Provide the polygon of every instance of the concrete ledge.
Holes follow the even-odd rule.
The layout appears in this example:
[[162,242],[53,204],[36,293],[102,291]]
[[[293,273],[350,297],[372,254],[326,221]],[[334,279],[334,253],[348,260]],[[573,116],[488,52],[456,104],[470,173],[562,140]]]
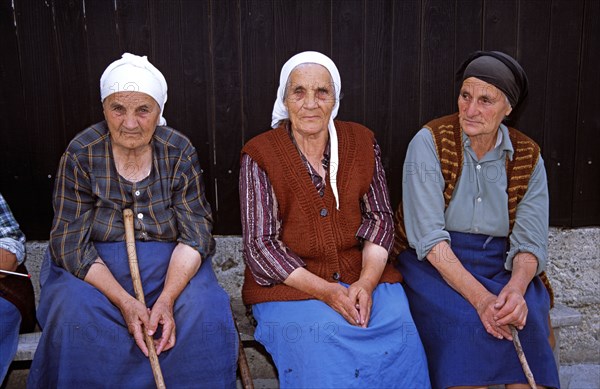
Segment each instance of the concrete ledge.
[[579,325],[582,321],[582,315],[575,309],[569,307],[562,304],[557,303],[554,308],[550,312],[551,320],[553,328],[556,328]]

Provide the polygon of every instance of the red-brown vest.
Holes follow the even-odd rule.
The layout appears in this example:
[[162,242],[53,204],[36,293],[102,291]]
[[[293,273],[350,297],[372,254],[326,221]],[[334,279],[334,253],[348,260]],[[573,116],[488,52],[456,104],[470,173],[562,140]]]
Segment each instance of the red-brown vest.
[[[305,262],[307,270],[330,282],[340,281],[350,284],[358,280],[362,267],[362,257],[361,246],[356,234],[361,223],[360,199],[369,189],[374,171],[373,133],[365,127],[356,123],[335,121],[338,137],[340,167],[330,166],[330,170],[338,168],[337,185],[340,199],[339,210],[336,209],[336,202],[330,185],[326,186],[324,197],[319,195],[285,126],[264,133],[254,138],[245,145],[242,152],[247,154],[267,173],[278,202],[278,210],[282,223],[280,239]],[[284,301],[309,299],[314,297],[283,284],[264,287],[256,283],[248,268],[246,268],[242,295],[245,305],[269,301]],[[400,282],[401,276],[389,263],[379,282]]]

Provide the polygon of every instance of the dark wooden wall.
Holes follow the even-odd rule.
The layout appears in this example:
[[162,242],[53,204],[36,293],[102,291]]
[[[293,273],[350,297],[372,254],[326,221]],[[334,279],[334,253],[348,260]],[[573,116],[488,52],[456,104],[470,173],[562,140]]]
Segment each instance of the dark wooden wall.
[[453,73],[468,53],[480,49],[505,51],[518,59],[530,77],[530,97],[516,126],[541,144],[547,169],[551,196],[551,225],[564,226],[600,225],[600,23],[600,0],[133,0],[0,0],[0,188],[30,239],[47,239],[52,216],[51,193],[57,163],[70,138],[87,126],[103,119],[99,97],[99,77],[106,66],[126,51],[147,56],[164,73],[170,87],[165,115],[170,125],[188,135],[198,149],[208,193],[215,215],[215,233],[239,235],[238,168],[240,147],[253,136],[268,129],[281,66],[291,55],[304,50],[319,50],[333,58],[341,72],[343,97],[338,118],[360,122],[374,130],[381,147],[394,207],[401,196],[401,171],[405,150],[412,135],[429,119],[455,111],[458,86]]

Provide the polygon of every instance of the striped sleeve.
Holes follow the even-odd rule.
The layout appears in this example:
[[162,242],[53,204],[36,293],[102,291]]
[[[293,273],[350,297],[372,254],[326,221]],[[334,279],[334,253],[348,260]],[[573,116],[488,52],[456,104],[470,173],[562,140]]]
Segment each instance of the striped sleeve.
[[263,286],[281,283],[297,268],[305,265],[301,258],[288,249],[280,239],[281,223],[279,219],[277,200],[267,175],[250,156],[243,154],[241,161],[239,186],[245,262],[258,284]]
[[362,197],[361,201],[362,223],[358,230],[356,237],[362,239],[367,240],[386,249],[389,253],[392,247],[394,239],[394,235],[393,212],[390,203],[385,172],[381,163],[381,153],[379,145],[374,140],[375,166],[373,178],[368,192]]

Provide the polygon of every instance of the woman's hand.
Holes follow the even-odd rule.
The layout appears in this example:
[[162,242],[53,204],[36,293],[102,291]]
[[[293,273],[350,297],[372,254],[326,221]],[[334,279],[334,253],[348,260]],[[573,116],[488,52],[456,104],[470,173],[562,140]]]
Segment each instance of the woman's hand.
[[485,329],[489,334],[499,339],[507,338],[508,340],[512,340],[512,336],[510,330],[507,325],[499,325],[496,320],[498,313],[496,306],[498,299],[494,294],[487,292],[480,297],[475,305],[476,310]]
[[160,296],[152,308],[149,321],[148,330],[149,335],[154,335],[159,325],[162,327],[161,338],[154,341],[156,349],[157,355],[174,347],[176,340],[176,326],[173,314],[173,303],[168,301]]
[[526,324],[528,309],[527,304],[521,291],[516,287],[512,286],[510,281],[501,291],[494,306],[498,310],[494,318],[498,325],[505,325],[512,324],[521,331]]
[[360,314],[355,303],[355,299],[351,298],[349,294],[350,290],[339,283],[328,283],[325,292],[315,297],[324,302],[341,315],[342,315],[347,322],[353,325],[360,325]]
[[355,306],[359,313],[360,318],[358,324],[365,329],[368,325],[370,319],[370,315],[372,307],[372,300],[373,286],[368,282],[361,279],[354,283],[348,288],[349,299],[354,302]]
[[148,328],[150,316],[148,309],[140,302],[132,296],[126,299],[123,302],[116,304],[120,311],[126,323],[129,332],[133,337],[137,345],[147,358],[148,356],[148,350],[144,338],[143,328]]

